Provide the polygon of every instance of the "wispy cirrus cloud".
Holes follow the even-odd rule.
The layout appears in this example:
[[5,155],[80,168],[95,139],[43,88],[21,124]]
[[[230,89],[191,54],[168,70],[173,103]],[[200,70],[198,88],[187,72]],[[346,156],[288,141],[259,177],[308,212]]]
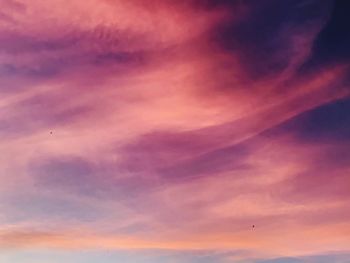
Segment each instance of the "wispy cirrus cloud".
[[[44,249],[57,250],[83,249],[126,250],[136,254],[155,249],[160,251],[147,258],[167,262],[252,262],[274,258],[278,261],[314,262],[318,260],[346,260],[347,256],[318,256],[334,251],[347,251],[349,240],[349,121],[349,62],[346,47],[348,32],[344,11],[349,9],[344,1],[249,1],[95,1],[46,1],[35,0],[30,2],[2,0],[0,16],[0,199],[0,245],[2,250]],[[159,254],[171,250],[180,252],[167,255],[159,259]],[[135,261],[130,254],[124,260]]]

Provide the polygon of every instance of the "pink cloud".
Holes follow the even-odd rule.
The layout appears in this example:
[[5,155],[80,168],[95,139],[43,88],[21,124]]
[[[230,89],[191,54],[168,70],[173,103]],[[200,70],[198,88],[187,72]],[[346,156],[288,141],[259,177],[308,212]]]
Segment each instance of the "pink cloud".
[[316,54],[314,45],[329,16],[327,3],[290,3],[286,5],[272,1],[268,3],[225,1],[214,3],[194,1],[77,1],[47,1],[34,0],[29,3],[17,1],[1,1],[0,30],[0,153],[0,210],[1,247],[118,249],[249,250],[252,257],[266,253],[270,256],[290,256],[334,250],[346,250],[349,242],[348,205],[349,165],[348,116],[342,113],[349,111],[348,65],[342,61],[329,65],[323,62],[309,70],[301,71]]

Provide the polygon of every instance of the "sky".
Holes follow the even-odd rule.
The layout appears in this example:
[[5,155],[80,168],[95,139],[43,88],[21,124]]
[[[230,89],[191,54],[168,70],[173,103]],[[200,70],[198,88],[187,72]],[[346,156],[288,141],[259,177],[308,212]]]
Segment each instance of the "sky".
[[350,263],[350,48],[350,0],[49,0],[0,0],[0,263],[260,263]]

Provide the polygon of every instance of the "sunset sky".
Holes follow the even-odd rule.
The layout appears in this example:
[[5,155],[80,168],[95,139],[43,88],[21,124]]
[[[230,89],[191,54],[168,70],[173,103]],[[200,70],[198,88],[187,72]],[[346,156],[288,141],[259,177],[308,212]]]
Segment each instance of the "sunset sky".
[[0,263],[312,263],[350,263],[350,1],[346,0],[0,0]]

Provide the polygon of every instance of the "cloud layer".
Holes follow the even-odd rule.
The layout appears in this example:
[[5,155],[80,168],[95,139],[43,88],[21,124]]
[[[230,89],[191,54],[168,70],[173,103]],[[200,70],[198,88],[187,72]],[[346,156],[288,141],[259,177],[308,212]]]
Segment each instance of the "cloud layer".
[[[114,257],[130,262],[347,262],[350,242],[350,119],[349,38],[348,17],[349,5],[346,0],[328,1],[302,0],[230,1],[90,0],[84,1],[0,0],[0,248],[4,253],[4,262],[47,262],[46,253],[69,253],[58,257],[67,257],[78,262],[109,260]],[[85,255],[81,250],[100,250],[101,254]],[[112,250],[117,253],[106,259],[104,250]],[[31,256],[22,256],[25,250],[33,251]]]

